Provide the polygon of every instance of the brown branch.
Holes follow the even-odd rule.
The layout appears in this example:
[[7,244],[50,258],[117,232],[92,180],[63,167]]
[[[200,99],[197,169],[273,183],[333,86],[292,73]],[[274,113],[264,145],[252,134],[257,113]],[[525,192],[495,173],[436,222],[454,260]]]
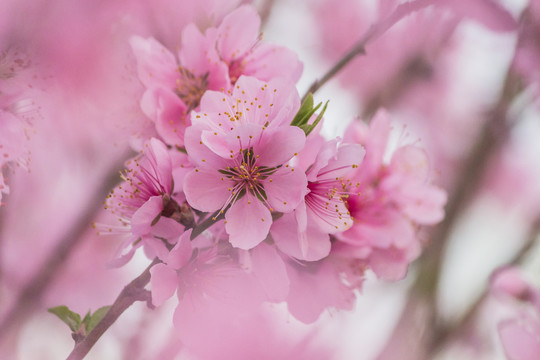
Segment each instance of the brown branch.
[[402,19],[413,12],[418,11],[435,3],[435,0],[417,0],[401,4],[389,15],[376,23],[370,27],[357,43],[353,45],[349,51],[345,54],[325,73],[321,79],[314,81],[307,91],[302,100],[304,100],[309,93],[313,94],[338,73],[352,60],[357,56],[362,54],[366,54],[366,46],[372,41],[384,34],[385,32]]
[[144,289],[150,280],[150,269],[155,265],[161,262],[157,257],[137,278],[125,286],[100,322],[92,330],[89,334],[76,344],[73,350],[69,355],[66,360],[80,360],[84,358],[100,338],[120,316],[128,308],[137,301],[149,301],[148,292]]
[[[436,338],[433,339],[428,358],[433,358],[443,350],[449,344],[460,337],[458,336],[463,333],[464,330],[471,329],[476,319],[476,316],[489,294],[489,289],[487,286],[482,293],[474,302],[460,319],[455,323],[440,328]],[[525,259],[533,248],[540,233],[540,217],[533,222],[525,241],[519,250],[508,263],[508,265],[515,266],[522,264]]]
[[40,300],[43,294],[55,277],[73,250],[80,242],[85,231],[89,229],[90,222],[103,207],[103,200],[112,188],[119,180],[118,172],[123,166],[123,158],[121,163],[115,163],[107,173],[106,178],[102,181],[101,186],[95,190],[87,207],[80,215],[66,234],[60,239],[48,258],[20,293],[13,306],[6,314],[4,318],[0,322],[0,344],[15,325],[23,323],[25,319],[29,316],[32,309]]
[[440,338],[446,338],[447,330],[438,317],[439,312],[437,308],[436,296],[438,289],[442,263],[445,254],[445,250],[453,228],[463,211],[477,192],[481,185],[488,166],[488,161],[506,143],[512,123],[508,116],[508,110],[513,100],[523,89],[521,80],[511,67],[508,71],[499,100],[488,115],[488,119],[481,130],[480,137],[471,150],[448,202],[445,219],[441,222],[432,235],[433,240],[425,250],[418,264],[418,276],[411,290],[411,297],[421,296],[424,300],[424,304],[428,307],[427,324],[430,331],[425,334],[424,343],[428,354],[432,353],[433,349],[437,348],[441,342]]
[[467,207],[481,185],[488,166],[488,161],[506,142],[512,124],[508,116],[508,110],[512,101],[522,90],[521,80],[514,72],[511,67],[507,74],[499,100],[490,113],[480,133],[480,137],[471,149],[451,194],[446,209],[446,215],[444,219],[437,227],[431,237],[432,241],[425,250],[418,262],[418,275],[409,292],[408,299],[398,323],[407,318],[408,313],[418,311],[418,306],[426,309],[423,319],[424,323],[422,327],[424,331],[417,340],[423,348],[422,355],[430,354],[432,350],[440,342],[439,338],[445,337],[446,328],[439,321],[436,297],[441,272],[442,260],[445,254],[445,250],[453,228],[463,211]]
[[261,28],[264,28],[268,21],[272,12],[274,6],[277,1],[275,0],[264,0],[260,7],[259,8],[259,12],[261,20]]

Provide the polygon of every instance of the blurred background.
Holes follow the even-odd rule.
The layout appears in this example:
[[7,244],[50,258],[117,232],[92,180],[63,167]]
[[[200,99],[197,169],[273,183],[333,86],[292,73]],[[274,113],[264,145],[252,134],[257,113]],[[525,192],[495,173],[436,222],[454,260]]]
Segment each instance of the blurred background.
[[[424,254],[410,266],[408,276],[400,282],[384,282],[369,272],[353,312],[326,311],[314,325],[303,325],[287,313],[286,306],[268,305],[257,320],[258,334],[239,329],[227,338],[228,346],[241,349],[243,342],[257,342],[270,358],[341,359],[506,359],[496,327],[522,310],[522,306],[490,294],[489,279],[495,269],[507,265],[519,266],[537,289],[540,285],[540,254],[536,244],[540,227],[540,115],[539,111],[540,51],[540,6],[537,0],[442,0],[436,5],[414,12],[365,44],[365,54],[357,56],[315,94],[315,102],[330,100],[322,133],[329,138],[341,135],[352,121],[368,122],[378,108],[387,108],[393,121],[393,144],[414,143],[426,148],[437,184],[448,191],[447,218],[439,225],[418,230],[425,247]],[[243,2],[210,0],[106,1],[77,0],[29,1],[0,0],[0,154],[6,150],[2,164],[0,226],[0,359],[60,359],[66,357],[74,346],[68,328],[45,309],[62,304],[82,313],[113,302],[120,289],[143,270],[149,261],[141,254],[121,270],[107,267],[118,246],[117,237],[96,235],[91,222],[106,222],[108,215],[102,208],[105,196],[118,181],[117,174],[150,123],[138,106],[144,89],[137,78],[135,60],[127,42],[131,35],[153,36],[172,50],[178,49],[182,27],[193,21],[203,30]],[[262,0],[253,2],[262,17],[263,40],[291,48],[305,65],[298,87],[301,95],[367,33],[372,25],[386,19],[401,2],[388,0]],[[95,346],[87,359],[177,359],[230,358],[215,355],[199,354],[199,345],[185,346],[174,333],[171,320],[174,301],[152,311],[140,302],[131,307]],[[277,347],[284,351],[271,356]]]

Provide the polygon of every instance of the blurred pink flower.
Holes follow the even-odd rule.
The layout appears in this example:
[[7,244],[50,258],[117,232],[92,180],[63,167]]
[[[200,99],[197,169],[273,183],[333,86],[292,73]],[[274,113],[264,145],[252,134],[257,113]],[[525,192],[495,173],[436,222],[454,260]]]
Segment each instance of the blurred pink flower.
[[340,241],[334,244],[333,250],[347,257],[353,257],[364,259],[378,276],[386,279],[397,280],[405,276],[408,264],[420,254],[421,245],[416,233],[416,225],[431,225],[440,221],[444,215],[443,207],[446,202],[446,192],[430,183],[431,175],[426,153],[415,145],[401,145],[393,152],[389,161],[385,161],[391,127],[388,115],[383,111],[379,111],[372,120],[369,128],[360,122],[354,122],[344,141],[358,142],[366,148],[366,157],[351,179],[359,185],[353,190],[359,194],[347,198],[347,205],[355,224],[344,233],[336,235]]

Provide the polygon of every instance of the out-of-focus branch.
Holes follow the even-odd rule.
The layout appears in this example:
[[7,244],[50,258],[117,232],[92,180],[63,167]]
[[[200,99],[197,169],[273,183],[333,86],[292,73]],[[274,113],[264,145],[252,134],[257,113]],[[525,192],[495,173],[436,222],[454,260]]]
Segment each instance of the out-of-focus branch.
[[261,20],[261,28],[264,28],[268,21],[272,12],[274,6],[277,1],[278,0],[264,0],[259,8],[259,13]]
[[150,280],[150,269],[155,265],[161,262],[157,257],[137,278],[125,286],[100,322],[81,341],[77,342],[73,350],[66,359],[69,360],[80,360],[84,358],[100,338],[115,322],[125,310],[137,301],[150,301],[149,295],[148,291],[144,289]]
[[444,219],[435,229],[431,236],[432,241],[426,249],[418,262],[418,275],[409,292],[409,296],[398,324],[411,312],[417,312],[419,306],[425,309],[423,316],[423,333],[419,341],[423,350],[420,358],[431,359],[427,355],[432,353],[434,346],[440,342],[439,338],[444,337],[445,328],[439,323],[436,296],[440,278],[442,262],[447,244],[453,228],[463,211],[474,197],[481,185],[488,165],[488,161],[506,142],[511,124],[508,118],[508,111],[512,102],[522,89],[521,80],[510,67],[507,74],[499,100],[489,113],[477,141],[472,147],[449,198]]
[[504,83],[503,89],[499,100],[490,113],[487,114],[488,118],[481,130],[480,137],[472,148],[449,199],[445,218],[437,227],[432,235],[433,240],[426,249],[418,264],[418,276],[411,291],[423,296],[430,309],[429,314],[429,321],[432,326],[427,344],[428,349],[432,348],[432,343],[438,339],[442,330],[437,317],[438,312],[436,298],[441,273],[442,261],[451,232],[460,215],[474,197],[481,185],[488,165],[488,160],[501,148],[508,138],[509,122],[507,118],[509,106],[515,97],[520,91],[519,80],[510,68]]
[[315,81],[309,88],[302,100],[304,100],[309,93],[314,93],[344,68],[352,60],[357,56],[366,53],[366,47],[368,44],[382,35],[395,24],[408,15],[416,11],[418,11],[435,3],[435,0],[417,0],[398,5],[392,13],[380,20],[370,27],[357,43],[353,45],[349,51],[345,54],[324,74],[322,78]]
[[80,215],[66,234],[58,241],[56,246],[51,252],[48,258],[20,293],[14,303],[13,308],[6,312],[5,316],[0,322],[0,343],[14,326],[23,322],[29,315],[34,305],[39,302],[43,294],[54,279],[62,265],[65,263],[72,251],[80,242],[83,237],[84,232],[90,228],[91,220],[95,217],[99,210],[103,208],[103,200],[112,188],[120,179],[118,175],[118,169],[122,169],[124,157],[122,157],[122,162],[115,163],[107,172],[106,176],[90,198],[91,199],[86,208]]
[[[457,340],[461,334],[465,331],[472,328],[473,325],[479,310],[488,296],[488,290],[487,286],[483,292],[469,308],[466,312],[457,322],[440,328],[437,334],[437,337],[433,339],[430,350],[428,348],[429,354],[428,359],[432,359],[449,344],[454,340]],[[525,240],[525,241],[520,249],[507,264],[514,266],[522,263],[536,243],[536,241],[540,234],[540,218],[537,218],[533,223]]]

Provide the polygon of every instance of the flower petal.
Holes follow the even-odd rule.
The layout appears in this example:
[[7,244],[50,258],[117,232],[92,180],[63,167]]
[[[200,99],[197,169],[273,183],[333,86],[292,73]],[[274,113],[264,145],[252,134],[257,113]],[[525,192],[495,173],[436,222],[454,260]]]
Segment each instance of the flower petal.
[[264,180],[264,189],[267,196],[268,202],[273,209],[277,211],[286,213],[291,212],[296,208],[303,199],[307,191],[307,180],[305,174],[290,167],[281,167],[273,174]]
[[184,190],[187,202],[194,208],[206,212],[210,212],[218,210],[224,205],[231,195],[230,189],[234,188],[234,182],[225,177],[215,169],[199,168],[201,169],[195,169],[186,175],[184,182]]
[[233,60],[242,56],[251,49],[256,42],[258,38],[260,26],[260,19],[255,9],[250,6],[242,6],[237,9],[225,17],[218,29],[218,33],[217,48],[223,59],[229,63]]
[[278,254],[275,248],[263,242],[261,243],[251,250],[251,257],[253,273],[259,281],[265,293],[270,301],[277,302],[285,300],[289,290],[289,281],[284,263],[282,259]]
[[302,74],[303,66],[299,60],[297,54],[285,47],[275,45],[267,43],[264,43],[257,46],[253,52],[246,57],[246,64],[243,73],[246,75],[253,76],[264,81],[269,81],[276,78],[282,77],[296,83]]
[[137,60],[138,75],[142,83],[147,87],[161,86],[170,89],[174,89],[177,77],[177,71],[176,73],[177,63],[173,54],[161,44],[152,37],[145,39],[139,36],[132,36],[129,42]]
[[164,264],[155,264],[150,270],[151,279],[150,277],[151,286],[152,302],[154,306],[160,306],[168,299],[173,295],[177,288],[178,284],[178,277],[176,271],[175,271]]
[[226,223],[225,227],[228,234],[230,243],[235,247],[247,250],[256,246],[267,237],[272,221],[272,217],[270,212],[264,204],[256,198],[248,193],[233,204],[226,214]]
[[[303,233],[298,231],[298,227],[293,214],[285,214],[281,217],[273,222],[270,232],[277,247],[286,254],[300,260],[311,261],[316,261],[325,257],[330,253],[331,245],[329,234],[321,232],[317,227],[310,223]],[[305,249],[302,248],[302,241],[305,241]]]
[[193,249],[192,248],[190,237],[192,232],[191,229],[183,234],[178,241],[175,247],[171,250],[167,259],[167,264],[174,269],[179,269],[185,266],[191,258]]
[[163,209],[163,201],[161,196],[153,196],[140,207],[134,214],[131,220],[131,225],[132,233],[137,236],[143,236],[149,234],[151,231],[151,225],[155,218],[160,214]]
[[183,140],[186,127],[190,125],[189,120],[186,114],[186,106],[173,92],[161,87],[148,89],[144,94],[141,100],[141,107],[144,113],[155,122],[157,131],[164,141],[171,145],[183,146]]
[[272,167],[284,164],[303,149],[306,139],[304,131],[295,126],[285,126],[274,129],[266,129],[259,142],[254,145],[254,153],[259,156],[258,163],[265,166]]

